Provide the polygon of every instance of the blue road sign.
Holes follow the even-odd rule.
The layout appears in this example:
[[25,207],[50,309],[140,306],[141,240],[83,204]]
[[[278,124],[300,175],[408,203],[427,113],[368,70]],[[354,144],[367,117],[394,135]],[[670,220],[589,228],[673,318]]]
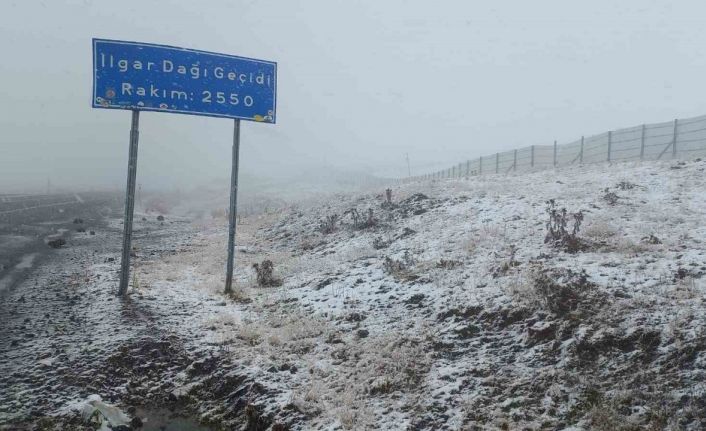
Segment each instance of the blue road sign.
[[101,39],[93,39],[93,96],[92,107],[97,108],[143,110],[233,118],[272,123],[276,121],[276,63],[272,62],[210,52],[153,44]]

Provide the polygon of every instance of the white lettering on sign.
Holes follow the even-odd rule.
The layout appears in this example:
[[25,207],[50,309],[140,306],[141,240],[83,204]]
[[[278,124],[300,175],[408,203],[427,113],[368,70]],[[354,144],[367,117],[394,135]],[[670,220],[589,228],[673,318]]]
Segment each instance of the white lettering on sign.
[[135,94],[141,96],[146,96],[147,92],[149,92],[150,97],[180,100],[190,100],[188,95],[185,91],[175,90],[169,90],[161,89],[152,85],[147,88],[138,86],[134,86],[130,83],[126,82],[121,82],[121,91],[122,95],[131,95]]
[[262,72],[258,73],[240,73],[236,70],[228,69],[223,66],[215,66],[211,68],[205,67],[197,63],[188,65],[180,64],[175,64],[170,60],[162,60],[161,65],[156,64],[153,62],[144,62],[140,60],[120,58],[116,58],[111,54],[100,53],[101,68],[117,69],[120,73],[128,73],[132,71],[146,71],[165,74],[174,73],[190,77],[191,79],[198,80],[209,76],[209,74],[217,79],[221,79],[239,82],[242,84],[255,84],[263,86],[271,87],[273,83],[273,77]]

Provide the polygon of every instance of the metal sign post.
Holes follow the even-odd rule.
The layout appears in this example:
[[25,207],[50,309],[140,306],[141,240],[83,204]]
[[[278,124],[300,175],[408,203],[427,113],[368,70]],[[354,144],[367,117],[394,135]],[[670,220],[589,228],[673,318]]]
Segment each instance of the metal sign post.
[[126,295],[129,279],[129,272],[131,245],[132,229],[134,209],[136,176],[138,146],[139,130],[139,110],[133,110],[132,115],[129,150],[127,183],[126,192],[122,252],[120,278],[119,285],[119,295]]
[[226,268],[225,293],[232,293],[232,281],[234,261],[235,234],[236,230],[237,204],[238,175],[239,165],[240,119],[234,119],[234,126],[232,157],[231,184],[230,191],[229,226],[227,252],[228,258]]
[[122,296],[126,296],[128,287],[133,216],[134,212],[138,140],[139,111],[150,111],[210,116],[234,119],[234,129],[229,212],[229,223],[225,291],[232,292],[237,207],[240,119],[274,124],[276,119],[276,94],[277,66],[275,62],[204,51],[147,43],[100,39],[93,39],[93,95],[92,104],[93,108],[132,110],[132,116],[121,267],[118,293]]

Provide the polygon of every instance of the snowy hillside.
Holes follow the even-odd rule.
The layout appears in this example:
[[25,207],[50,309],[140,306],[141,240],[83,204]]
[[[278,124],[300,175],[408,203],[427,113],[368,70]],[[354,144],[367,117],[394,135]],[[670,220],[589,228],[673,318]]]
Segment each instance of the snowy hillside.
[[[385,209],[382,195],[344,196],[312,209],[293,211],[258,231],[261,257],[271,257],[285,282],[283,289],[247,292],[254,302],[245,308],[254,323],[242,326],[253,345],[241,353],[259,364],[294,364],[301,371],[278,382],[296,410],[307,417],[306,428],[340,424],[348,428],[451,429],[481,427],[515,429],[565,428],[571,425],[608,429],[644,425],[699,429],[704,426],[705,302],[702,275],[706,272],[704,162],[601,166],[512,177],[498,177],[407,185],[393,192],[393,205]],[[583,250],[573,253],[545,243],[548,199],[572,213],[582,211],[583,217],[577,236]],[[373,226],[354,228],[348,215],[328,234],[321,233],[322,219],[355,208],[364,220],[372,208]],[[569,231],[574,222],[569,213]]]
[[[604,429],[703,429],[706,425],[706,312],[705,286],[706,220],[705,161],[603,165],[511,176],[499,176],[409,184],[393,188],[391,203],[386,203],[384,188],[365,195],[339,195],[312,207],[290,209],[280,214],[247,218],[238,226],[237,291],[229,299],[221,296],[226,232],[222,220],[193,223],[150,239],[162,244],[181,242],[182,247],[150,254],[139,249],[132,301],[148,318],[149,336],[163,344],[140,346],[141,337],[105,355],[114,368],[99,368],[115,375],[102,389],[94,384],[92,392],[125,409],[132,405],[162,403],[207,423],[257,429]],[[262,273],[259,285],[252,264],[273,261],[273,279]],[[553,237],[547,240],[550,200],[554,201]],[[108,273],[102,256],[88,271]],[[94,292],[110,285],[106,274],[99,285],[80,287]],[[139,355],[141,365],[126,362],[129,349]],[[77,385],[72,397],[85,400],[87,390]],[[104,314],[120,313],[113,302],[106,302]],[[62,400],[64,414],[77,405]],[[106,328],[102,337],[114,337]]]

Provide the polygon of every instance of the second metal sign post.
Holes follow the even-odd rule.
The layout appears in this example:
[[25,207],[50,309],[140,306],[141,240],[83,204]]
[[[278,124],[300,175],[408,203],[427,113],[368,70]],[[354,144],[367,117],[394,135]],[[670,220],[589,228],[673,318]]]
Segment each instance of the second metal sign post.
[[234,259],[235,238],[237,215],[237,199],[238,181],[239,159],[240,131],[240,119],[234,119],[233,145],[232,148],[232,165],[230,191],[230,201],[228,217],[229,221],[229,226],[227,248],[228,257],[226,267],[225,293],[232,293],[232,282]]

